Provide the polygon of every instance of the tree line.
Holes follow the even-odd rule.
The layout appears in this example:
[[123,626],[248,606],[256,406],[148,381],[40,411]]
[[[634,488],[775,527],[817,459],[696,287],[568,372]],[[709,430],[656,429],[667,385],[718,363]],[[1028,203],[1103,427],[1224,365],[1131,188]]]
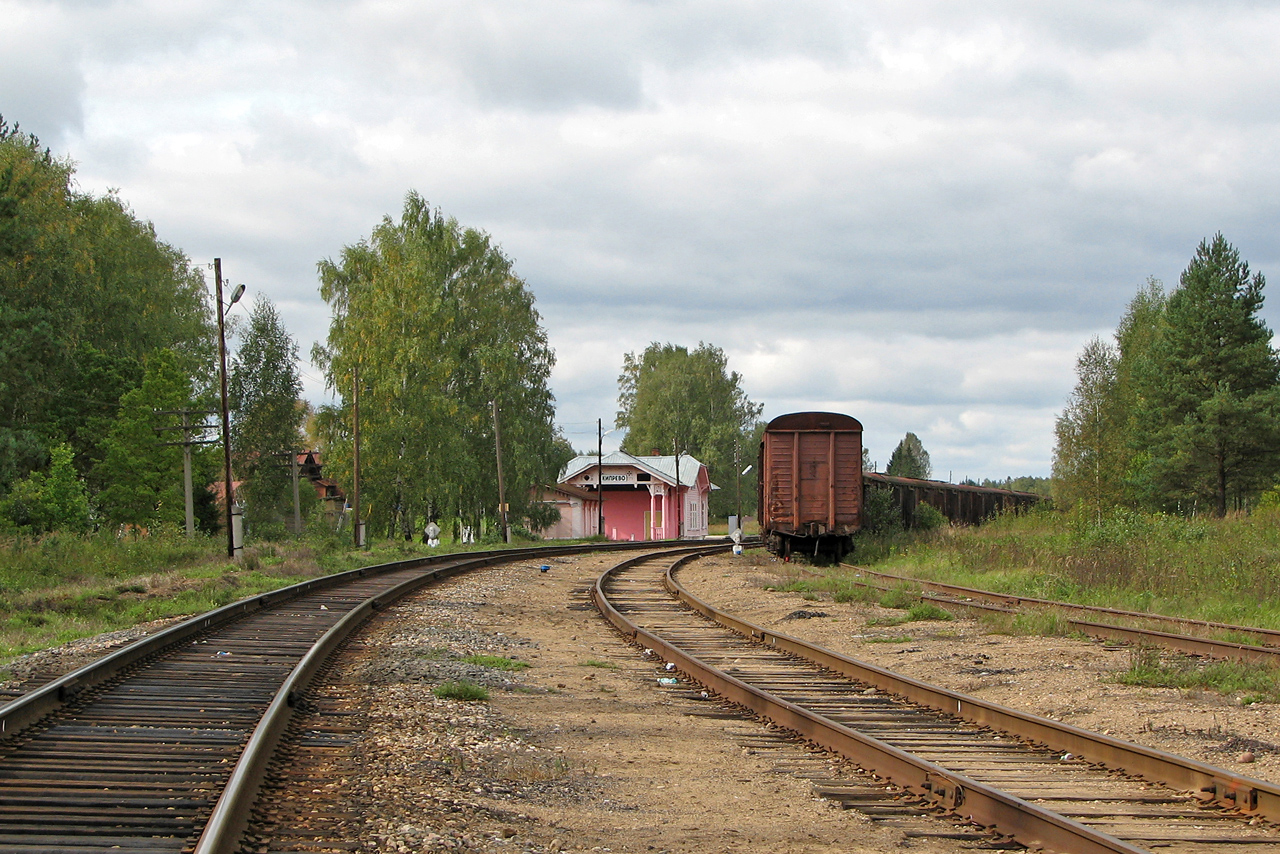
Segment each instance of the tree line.
[[[531,292],[487,233],[459,225],[410,191],[398,221],[386,216],[370,235],[318,264],[321,294],[333,311],[327,339],[313,353],[338,401],[313,415],[302,401],[298,347],[271,302],[261,295],[231,317],[235,348],[228,379],[234,478],[251,532],[278,533],[291,509],[289,457],[307,444],[324,449],[326,474],[353,492],[357,390],[360,396],[362,520],[389,535],[409,535],[431,520],[480,533],[494,528],[500,502],[496,457],[501,437],[509,517],[532,530],[551,522],[533,487],[553,482],[573,451],[554,426],[554,401],[548,383],[554,359]],[[217,308],[209,294],[208,271],[165,242],[114,193],[96,197],[75,189],[73,163],[41,147],[37,139],[0,119],[0,533],[139,529],[183,524],[183,443],[192,451],[197,524],[206,532],[217,531],[223,518],[213,486],[224,478],[216,414],[219,407]]]
[[[0,118],[0,531],[41,534],[51,531],[132,530],[184,525],[183,443],[191,443],[196,523],[204,532],[216,532],[221,524],[215,497],[205,486],[221,479],[222,451],[211,446],[218,388],[216,315],[203,268],[166,242],[113,191],[98,197],[75,189],[73,162],[41,147],[37,138]],[[299,376],[296,346],[269,300],[259,296],[250,311],[229,374],[234,470],[247,480],[243,492],[250,518],[267,527],[283,516],[280,453],[300,446]]]
[[1280,361],[1271,343],[1272,333],[1260,318],[1265,278],[1254,272],[1221,233],[1202,241],[1171,293],[1158,280],[1149,279],[1130,301],[1111,341],[1093,338],[1077,359],[1077,384],[1057,423],[1053,470],[1055,499],[1062,505],[1082,507],[1099,513],[1116,506],[1187,514],[1207,513],[1223,517],[1229,510],[1246,509],[1277,484],[1280,469]]
[[[234,476],[251,534],[280,534],[291,514],[290,455],[322,448],[326,473],[351,493],[359,476],[363,521],[385,536],[412,537],[428,524],[493,536],[502,507],[514,524],[534,532],[553,521],[536,488],[554,482],[574,451],[555,426],[555,401],[548,384],[555,359],[529,287],[491,236],[445,215],[411,190],[398,218],[386,217],[365,237],[317,263],[320,292],[332,311],[327,338],[311,351],[336,399],[313,414],[301,398],[298,345],[269,299],[260,295],[231,315],[234,348],[228,379]],[[224,476],[215,415],[218,409],[217,314],[205,269],[165,241],[115,193],[94,196],[75,189],[74,166],[0,118],[0,532],[174,527],[183,523],[183,442],[193,455],[197,525],[212,534],[223,522],[214,485]],[[615,426],[624,430],[623,451],[689,454],[706,463],[719,488],[711,496],[712,516],[755,511],[755,461],[764,422],[721,348],[702,342],[695,348],[656,342],[623,358]],[[918,437],[908,432],[888,464],[889,473],[928,478],[929,457]],[[499,495],[498,447],[502,453],[505,494]],[[355,467],[356,431],[361,433],[359,473]]]

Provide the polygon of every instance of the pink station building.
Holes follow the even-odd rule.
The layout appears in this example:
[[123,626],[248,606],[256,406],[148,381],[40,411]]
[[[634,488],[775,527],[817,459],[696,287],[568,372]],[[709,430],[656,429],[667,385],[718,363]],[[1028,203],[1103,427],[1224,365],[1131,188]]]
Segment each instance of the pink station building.
[[636,456],[620,451],[598,457],[594,454],[578,456],[567,464],[556,486],[544,488],[542,500],[557,506],[561,515],[560,523],[541,533],[549,538],[577,538],[599,534],[599,502],[602,494],[604,503],[604,534],[610,540],[646,540],[706,537],[708,530],[708,501],[711,490],[717,488],[710,482],[707,467],[691,456],[680,454],[678,477],[675,456]]

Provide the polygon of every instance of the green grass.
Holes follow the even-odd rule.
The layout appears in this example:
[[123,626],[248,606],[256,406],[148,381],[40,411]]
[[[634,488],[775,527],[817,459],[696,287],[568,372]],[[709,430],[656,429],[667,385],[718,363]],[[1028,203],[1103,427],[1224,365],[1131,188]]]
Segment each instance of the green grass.
[[433,689],[433,694],[438,698],[474,702],[483,702],[490,700],[490,695],[487,689],[475,683],[466,680],[444,682]]
[[469,655],[459,659],[464,662],[502,671],[515,672],[527,669],[532,665],[526,662],[500,656],[490,655]]
[[1015,636],[1029,636],[1060,637],[1079,634],[1070,628],[1067,620],[1056,612],[1051,610],[1033,610],[1015,614],[991,612],[982,614],[979,619],[989,633]]
[[883,593],[879,596],[878,603],[881,607],[893,609],[905,610],[920,602],[920,598],[918,590],[905,585],[898,585]]
[[1229,695],[1241,695],[1243,703],[1280,701],[1280,670],[1271,667],[1224,661],[1203,661],[1192,657],[1177,655],[1161,655],[1159,651],[1148,648],[1138,648],[1132,654],[1129,668],[1116,676],[1115,681],[1132,686],[1177,688],[1185,691],[1208,690]]
[[879,643],[911,643],[914,639],[908,635],[897,635],[895,636],[867,637],[862,639],[864,643],[878,644]]
[[934,603],[928,602],[918,602],[907,608],[907,621],[950,621],[954,619],[952,615]]
[[800,578],[792,579],[779,584],[765,587],[768,592],[799,593],[806,601],[814,601],[827,597],[838,603],[867,602],[876,602],[884,595],[881,591],[843,575],[835,575]]
[[1007,515],[973,528],[949,528],[920,535],[896,533],[882,540],[860,539],[855,562],[922,580],[935,580],[1015,595],[1182,616],[1245,625],[1280,629],[1280,599],[1273,594],[1280,586],[1280,511],[1270,510],[1220,519],[1176,516],[1120,510],[1101,516],[1042,509],[1018,516]]
[[[117,538],[109,533],[0,538],[0,669],[22,654],[149,621],[193,615],[310,578],[370,565],[453,551],[453,547],[433,549],[400,540],[376,541],[371,547],[355,550],[348,539],[322,532],[297,540],[250,543],[239,564],[226,560],[226,539],[201,535],[190,539],[173,529],[155,529],[149,536]],[[482,546],[467,546],[458,551],[476,550]]]
[[615,670],[619,669],[619,665],[613,662],[595,659],[590,659],[580,662],[578,666]]

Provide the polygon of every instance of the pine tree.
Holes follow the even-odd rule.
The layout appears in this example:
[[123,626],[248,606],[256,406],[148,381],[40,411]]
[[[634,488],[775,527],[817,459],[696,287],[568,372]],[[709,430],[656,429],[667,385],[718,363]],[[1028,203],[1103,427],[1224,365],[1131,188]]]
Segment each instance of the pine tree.
[[190,407],[192,396],[190,379],[181,366],[182,359],[171,351],[163,350],[153,354],[148,360],[142,384],[121,397],[119,413],[103,441],[104,459],[94,468],[93,477],[102,487],[97,499],[101,514],[108,522],[146,527],[159,523],[182,524],[185,516],[182,453],[179,447],[163,445],[157,429],[172,423],[172,417],[163,413]]
[[1136,476],[1151,504],[1186,511],[1207,505],[1218,516],[1274,483],[1280,467],[1280,361],[1271,346],[1271,332],[1258,316],[1263,303],[1264,276],[1251,273],[1235,248],[1219,233],[1210,241],[1203,241],[1166,304],[1163,329],[1152,346],[1149,359],[1135,374],[1136,443],[1141,467]]
[[932,473],[930,457],[918,436],[909,431],[893,451],[886,467],[885,473],[892,476],[922,479],[928,479]]

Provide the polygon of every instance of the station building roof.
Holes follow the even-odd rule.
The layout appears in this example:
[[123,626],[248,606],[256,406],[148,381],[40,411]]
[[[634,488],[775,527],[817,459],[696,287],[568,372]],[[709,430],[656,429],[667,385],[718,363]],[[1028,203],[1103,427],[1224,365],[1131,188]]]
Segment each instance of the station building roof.
[[[577,456],[566,465],[559,478],[560,484],[568,483],[584,472],[595,467],[598,461],[603,468],[623,466],[632,466],[672,485],[677,484],[676,459],[674,455],[660,455],[638,456],[620,451],[603,454],[602,459],[593,454]],[[679,460],[679,483],[683,486],[690,486],[696,483],[700,472],[705,470],[705,465],[689,454],[681,454]],[[712,489],[719,488],[711,484]]]

